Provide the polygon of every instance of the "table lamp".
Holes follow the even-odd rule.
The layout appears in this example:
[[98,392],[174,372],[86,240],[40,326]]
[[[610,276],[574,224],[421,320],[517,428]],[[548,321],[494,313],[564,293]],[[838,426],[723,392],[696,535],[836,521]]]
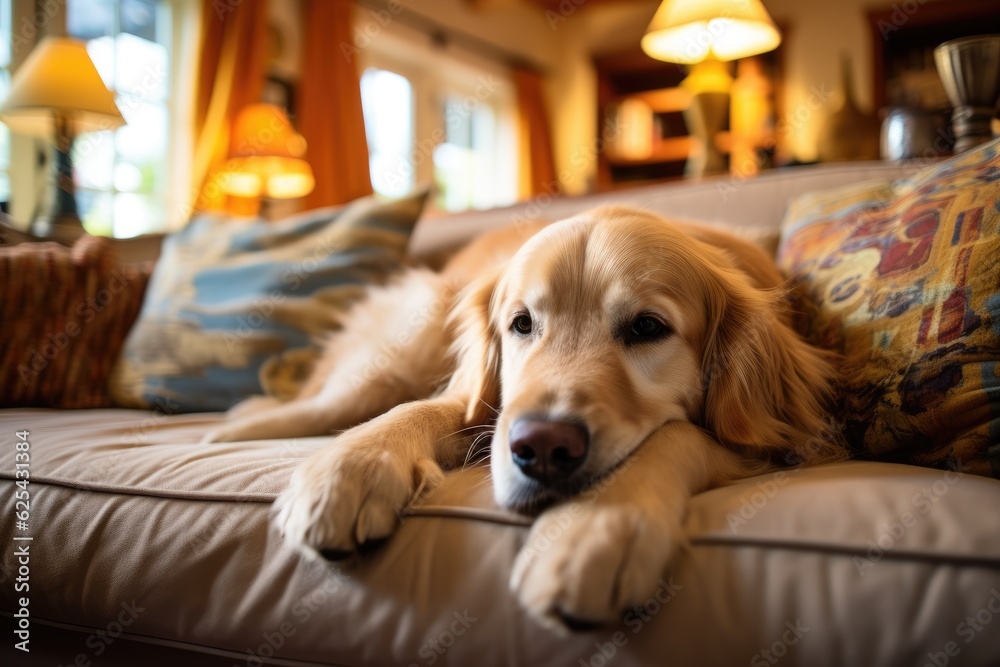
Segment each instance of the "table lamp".
[[69,243],[85,233],[77,210],[71,150],[75,136],[87,132],[113,129],[125,124],[112,94],[104,84],[83,43],[66,38],[46,37],[36,46],[13,76],[9,96],[0,108],[0,118],[15,132],[54,139],[55,155],[50,172],[49,192],[32,221],[32,232],[37,236],[48,237],[60,242]]
[[275,105],[262,103],[249,105],[241,110],[233,126],[228,159],[224,166],[224,176],[221,180],[223,191],[230,196],[256,202],[261,198],[284,199],[303,197],[313,190],[315,182],[311,167],[305,159],[306,143],[303,137],[295,131],[284,111]]
[[713,141],[715,136],[723,128],[729,106],[729,89],[733,81],[724,62],[760,54],[774,49],[780,44],[780,34],[760,0],[663,0],[641,40],[642,50],[652,58],[669,62],[692,65],[689,75],[680,85],[692,93],[692,103],[685,112],[685,120],[698,149],[689,157],[685,170],[686,176],[701,176],[725,172],[725,158]]

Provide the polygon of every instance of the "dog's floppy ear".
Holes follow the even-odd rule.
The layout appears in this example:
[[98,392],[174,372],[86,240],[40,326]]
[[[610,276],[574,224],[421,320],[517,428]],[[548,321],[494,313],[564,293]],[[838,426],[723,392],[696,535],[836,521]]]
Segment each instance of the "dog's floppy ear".
[[706,387],[704,414],[705,425],[724,444],[774,452],[793,450],[796,462],[815,462],[843,458],[844,450],[824,418],[833,393],[834,369],[832,365],[833,356],[806,344],[783,320],[779,294],[755,289],[738,276],[722,274],[718,286],[708,296],[710,321],[703,360],[703,376]]
[[460,293],[450,315],[451,323],[458,331],[452,352],[456,357],[456,368],[445,392],[467,401],[466,423],[472,425],[486,424],[494,417],[500,401],[500,342],[491,322],[490,307],[502,271],[497,269],[471,283]]

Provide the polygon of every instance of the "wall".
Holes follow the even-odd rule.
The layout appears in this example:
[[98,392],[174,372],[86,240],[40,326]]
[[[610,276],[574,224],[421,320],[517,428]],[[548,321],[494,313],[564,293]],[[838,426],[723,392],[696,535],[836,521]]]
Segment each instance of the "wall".
[[[811,90],[839,91],[839,53],[849,52],[854,60],[855,86],[859,103],[866,109],[870,107],[871,89],[871,58],[868,31],[865,17],[866,5],[872,0],[764,0],[764,4],[778,23],[789,26],[790,30],[784,35],[785,63],[786,71],[784,109],[795,130],[787,137],[793,156],[801,160],[815,160],[815,141],[824,113],[814,112],[809,105]],[[576,29],[592,50],[606,52],[631,49],[637,46],[647,24],[659,3],[655,0],[651,2],[628,2],[606,7],[599,6],[582,13]],[[838,103],[839,98],[833,95],[826,103],[831,107]]]
[[[575,195],[592,189],[596,174],[595,144],[597,127],[596,82],[591,60],[593,53],[609,53],[637,48],[645,28],[659,4],[659,0],[624,0],[588,5],[587,0],[565,0],[562,12],[545,12],[524,2],[497,2],[477,10],[466,0],[401,0],[404,10],[474,37],[542,67],[548,75],[546,91],[551,115],[557,174],[565,191]],[[815,110],[814,91],[839,92],[839,53],[846,52],[852,54],[857,98],[864,109],[871,104],[871,46],[865,14],[870,5],[891,6],[892,0],[763,0],[777,22],[791,27],[785,38],[786,72],[784,108],[794,130],[786,138],[792,155],[801,160],[815,160],[815,141],[826,110]],[[378,20],[374,13],[387,5],[381,0],[366,0],[358,10],[359,25]],[[824,108],[835,108],[840,97],[831,94]]]
[[[893,2],[866,0],[840,0],[833,2],[818,0],[766,0],[765,4],[776,20],[791,26],[786,41],[787,49],[784,109],[797,131],[790,136],[793,153],[801,160],[816,159],[815,140],[826,114],[809,112],[816,90],[835,91],[824,109],[835,109],[842,99],[840,92],[840,54],[849,54],[852,61],[855,98],[864,111],[872,111],[873,71],[871,37],[866,15],[869,10],[892,7]],[[916,4],[916,0],[909,0],[908,4]]]
[[[595,148],[597,139],[596,84],[591,61],[592,54],[634,49],[660,0],[623,0],[590,4],[585,0],[564,0],[562,13],[543,12],[535,6],[513,0],[497,0],[478,10],[467,0],[399,0],[404,10],[497,47],[498,53],[518,56],[542,68],[548,74],[546,91],[551,115],[557,173],[565,191],[574,195],[591,190],[596,174]],[[786,68],[784,109],[795,130],[788,138],[793,155],[802,161],[815,159],[815,140],[827,109],[835,108],[840,96],[834,94],[822,110],[812,111],[814,91],[839,91],[839,55],[844,52],[852,54],[857,98],[864,109],[870,108],[872,84],[870,35],[865,16],[870,8],[888,8],[895,4],[918,7],[927,0],[809,0],[763,0],[776,20],[790,28],[785,36]],[[35,141],[15,136],[12,167],[13,213],[17,219],[29,219],[45,172],[36,167]],[[379,26],[378,13],[388,7],[388,0],[364,0],[358,10],[359,25]],[[272,0],[271,12],[280,21],[298,14],[298,1]],[[31,0],[14,0],[15,19],[31,11]],[[293,42],[288,54],[290,63],[297,57]],[[174,178],[180,183],[183,175],[175,169]]]
[[[404,9],[498,47],[501,51],[516,55],[541,68],[546,74],[546,95],[550,112],[557,175],[565,192],[578,195],[591,189],[596,172],[595,137],[596,119],[596,84],[590,56],[595,47],[610,42],[617,48],[627,48],[636,43],[658,4],[656,0],[624,0],[588,8],[585,0],[565,0],[563,12],[545,12],[529,3],[497,2],[476,10],[468,0],[435,0],[431,2],[402,1]],[[361,9],[360,16],[373,10]]]
[[[790,27],[784,38],[785,58],[784,107],[786,118],[794,129],[787,138],[792,154],[799,160],[807,161],[816,159],[815,142],[826,112],[836,108],[840,101],[840,55],[847,53],[852,59],[856,99],[863,110],[870,111],[872,102],[872,55],[870,31],[866,13],[873,9],[884,9],[899,5],[911,11],[932,0],[779,0],[764,0],[764,4],[777,23]],[[583,48],[593,51],[612,52],[636,47],[659,2],[655,0],[627,0],[588,8],[584,5],[564,22],[560,30],[574,31]],[[822,110],[813,111],[818,96],[829,96]]]
[[[509,2],[488,3],[477,9],[467,0],[436,0],[432,1],[400,0],[403,10],[455,31],[466,34],[496,49],[494,56],[503,59],[512,56],[522,59],[544,71],[546,75],[546,95],[552,121],[553,139],[557,175],[565,191],[574,194],[585,192],[591,187],[596,170],[596,158],[591,147],[596,125],[596,88],[590,54],[595,41],[589,34],[594,24],[588,15],[595,11],[585,6],[585,0],[567,0],[568,11],[564,14],[547,13],[529,3]],[[630,22],[637,6],[651,17],[656,2],[627,0],[599,7],[599,20],[607,21],[609,16],[617,16],[619,7],[625,8],[625,15]],[[356,16],[362,28],[378,24],[377,12],[388,5],[381,0],[362,0]],[[640,35],[649,16],[641,20]]]
[[[591,189],[596,173],[596,162],[592,157],[597,124],[596,103],[596,83],[591,60],[592,54],[636,49],[645,28],[659,4],[659,0],[623,0],[590,5],[584,0],[565,0],[565,13],[546,13],[532,7],[506,3],[494,9],[473,10],[465,0],[436,0],[432,2],[404,2],[404,6],[448,26],[519,53],[549,68],[548,92],[557,170],[566,192],[577,194]],[[888,8],[903,0],[763,0],[776,22],[790,27],[784,37],[785,58],[784,111],[790,130],[784,140],[790,156],[806,162],[816,158],[815,141],[826,113],[840,103],[840,54],[847,53],[852,59],[856,100],[865,111],[872,107],[872,54],[866,14],[870,9]],[[915,5],[937,0],[908,0]],[[817,98],[826,99],[821,108],[817,108]]]
[[557,169],[567,193],[578,194],[593,191],[597,172],[596,150],[603,148],[602,136],[594,133],[603,130],[598,126],[596,77],[592,63],[593,54],[610,53],[636,49],[645,29],[659,5],[659,0],[627,0],[588,7],[583,3],[573,12],[546,15],[569,57],[563,65],[564,79],[550,84],[554,122],[553,129]]
[[[500,49],[523,57],[534,64],[549,68],[557,67],[560,56],[558,46],[551,38],[552,32],[542,12],[533,6],[517,4],[509,4],[496,8],[475,9],[468,0],[400,0],[405,10],[430,19],[437,23],[470,35],[484,42],[494,45]],[[377,6],[385,3],[379,0],[372,3]]]
[[[594,103],[593,74],[589,66],[588,45],[577,38],[575,28],[562,30],[563,21],[554,22],[534,5],[507,2],[475,9],[468,0],[440,0],[428,1],[402,0],[403,9],[440,25],[470,36],[497,49],[493,55],[501,59],[513,56],[539,68],[546,73],[546,94],[552,122],[554,151],[558,178],[569,193],[586,191],[588,174],[596,170],[589,166],[574,167],[571,163],[581,139],[592,135],[594,126]],[[359,20],[373,10],[363,7],[358,14]],[[379,0],[370,4],[381,5]]]

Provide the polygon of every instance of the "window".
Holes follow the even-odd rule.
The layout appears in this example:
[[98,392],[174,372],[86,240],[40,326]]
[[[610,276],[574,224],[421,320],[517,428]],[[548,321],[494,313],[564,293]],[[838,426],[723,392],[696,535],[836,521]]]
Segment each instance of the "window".
[[[0,100],[6,99],[9,90],[11,53],[12,21],[12,9],[11,0],[0,0]],[[6,207],[10,200],[10,179],[9,175],[10,163],[10,132],[5,124],[0,123],[0,201]]]
[[78,205],[84,225],[90,233],[123,237],[165,228],[169,203],[170,155],[168,139],[170,135],[171,15],[169,3],[164,0],[67,0],[67,33],[72,37],[86,41],[88,52],[109,89],[114,92],[118,106],[128,124],[116,130],[89,133],[79,136],[74,143],[73,152]]
[[444,100],[445,141],[436,147],[434,154],[435,182],[440,193],[441,207],[447,210],[456,211],[472,208],[482,209],[510,203],[502,192],[498,192],[496,185],[502,178],[501,174],[503,166],[499,153],[500,147],[497,142],[499,127],[495,109],[488,105],[471,106],[470,102],[460,97],[449,97]]
[[409,79],[387,70],[368,68],[361,77],[361,87],[373,189],[377,192],[389,196],[404,196],[413,188],[415,179],[414,169],[409,162],[413,144],[413,91]]
[[[377,53],[374,45],[365,55],[361,87],[373,189],[390,197],[406,194],[416,185],[434,183],[437,188],[433,206],[448,211],[489,208],[514,203],[517,195],[517,179],[515,123],[516,115],[511,87],[505,74],[492,64],[466,62],[445,51],[429,48],[418,41],[383,35],[378,43],[386,50]],[[405,52],[408,60],[402,63],[393,56]]]

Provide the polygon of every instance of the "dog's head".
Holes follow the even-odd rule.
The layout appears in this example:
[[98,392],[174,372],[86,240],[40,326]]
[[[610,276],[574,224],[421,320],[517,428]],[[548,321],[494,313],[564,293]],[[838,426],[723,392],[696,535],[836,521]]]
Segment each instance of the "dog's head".
[[731,256],[651,214],[633,209],[604,208],[552,225],[530,239],[501,271],[474,284],[458,303],[460,363],[450,387],[468,397],[468,421],[486,424],[493,416],[489,408],[499,407],[490,458],[496,499],[500,505],[527,512],[581,490],[618,465],[661,425],[677,419],[701,425],[725,445],[761,451],[794,450],[818,428],[831,371],[819,353],[803,343],[783,322],[773,292],[757,289]]

